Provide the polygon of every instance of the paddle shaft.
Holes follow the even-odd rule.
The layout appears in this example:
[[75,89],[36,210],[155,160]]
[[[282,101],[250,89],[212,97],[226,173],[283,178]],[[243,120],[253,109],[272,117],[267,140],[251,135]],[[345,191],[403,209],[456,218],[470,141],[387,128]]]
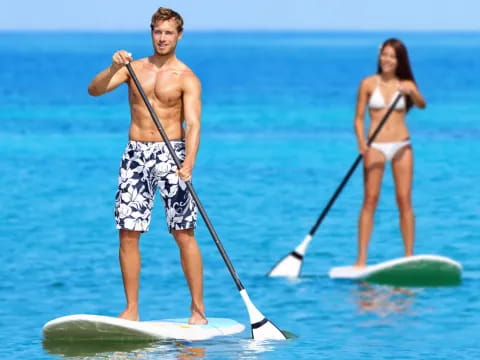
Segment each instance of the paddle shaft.
[[[347,173],[344,177],[325,207],[318,218],[314,225],[311,229],[309,233],[310,236],[313,236],[333,205],[335,201],[352,175],[362,159],[363,155],[359,154]],[[400,99],[403,94],[399,92],[390,106],[384,116],[371,136],[368,140],[367,146],[370,146],[373,141],[380,131],[386,122],[389,116],[394,109],[395,106]]]
[[[192,196],[203,219],[225,263],[239,291],[243,290],[244,287],[239,279],[231,262],[214,228],[206,212],[199,199],[199,198],[190,181],[185,181],[186,185]],[[130,63],[129,62],[126,66],[143,100],[154,122],[160,133],[162,138],[166,145],[178,169],[182,168],[182,165],[173,148],[158,118],[145,93]]]

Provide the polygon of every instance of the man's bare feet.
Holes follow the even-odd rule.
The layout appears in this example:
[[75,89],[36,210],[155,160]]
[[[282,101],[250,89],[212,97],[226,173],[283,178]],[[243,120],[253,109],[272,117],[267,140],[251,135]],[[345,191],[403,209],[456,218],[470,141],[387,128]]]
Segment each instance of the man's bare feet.
[[208,323],[208,321],[203,311],[202,311],[195,306],[192,306],[191,309],[192,313],[188,323],[194,325],[203,325]]
[[118,317],[122,319],[134,321],[139,321],[139,317],[138,312],[139,311],[126,309],[126,310],[123,311]]

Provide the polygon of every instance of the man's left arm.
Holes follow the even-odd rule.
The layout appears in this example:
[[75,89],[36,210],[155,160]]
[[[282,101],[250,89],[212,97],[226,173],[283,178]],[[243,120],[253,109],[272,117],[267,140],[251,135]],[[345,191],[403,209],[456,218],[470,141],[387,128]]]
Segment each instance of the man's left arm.
[[195,163],[200,141],[201,100],[201,85],[199,79],[191,72],[184,80],[183,99],[183,109],[185,124],[185,136],[186,156],[181,168],[178,172],[181,179],[185,181],[191,180],[192,172]]

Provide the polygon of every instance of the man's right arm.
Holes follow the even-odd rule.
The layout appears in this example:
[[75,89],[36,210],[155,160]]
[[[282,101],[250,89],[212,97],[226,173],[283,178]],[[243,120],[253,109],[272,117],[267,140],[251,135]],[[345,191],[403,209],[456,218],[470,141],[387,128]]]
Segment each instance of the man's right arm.
[[124,50],[120,50],[115,53],[112,58],[112,63],[109,67],[97,74],[88,86],[88,93],[93,96],[99,96],[113,90],[128,80],[128,71],[124,66],[127,62],[132,61],[131,54]]

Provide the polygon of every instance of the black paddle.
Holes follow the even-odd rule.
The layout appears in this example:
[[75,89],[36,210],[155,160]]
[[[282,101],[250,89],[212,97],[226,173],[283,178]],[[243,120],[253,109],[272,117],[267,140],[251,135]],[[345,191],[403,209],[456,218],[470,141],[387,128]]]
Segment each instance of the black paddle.
[[[278,276],[293,277],[298,277],[300,274],[304,256],[307,248],[315,233],[337,198],[350,178],[361,161],[363,156],[359,154],[356,159],[339,185],[309,232],[299,245],[292,251],[284,257],[268,272],[267,276],[274,277]],[[367,145],[369,147],[380,131],[402,95],[403,94],[399,92],[390,106],[382,119],[368,140]]]
[[[274,339],[279,340],[285,340],[286,336],[254,306],[239,278],[236,273],[234,268],[217,234],[190,181],[185,181],[186,185],[192,196],[203,219],[228,269],[235,283],[246,306],[250,318],[251,326],[252,338],[260,340]],[[175,152],[141,85],[130,63],[127,63],[126,66],[142,98],[172,157],[179,170],[182,165]]]

